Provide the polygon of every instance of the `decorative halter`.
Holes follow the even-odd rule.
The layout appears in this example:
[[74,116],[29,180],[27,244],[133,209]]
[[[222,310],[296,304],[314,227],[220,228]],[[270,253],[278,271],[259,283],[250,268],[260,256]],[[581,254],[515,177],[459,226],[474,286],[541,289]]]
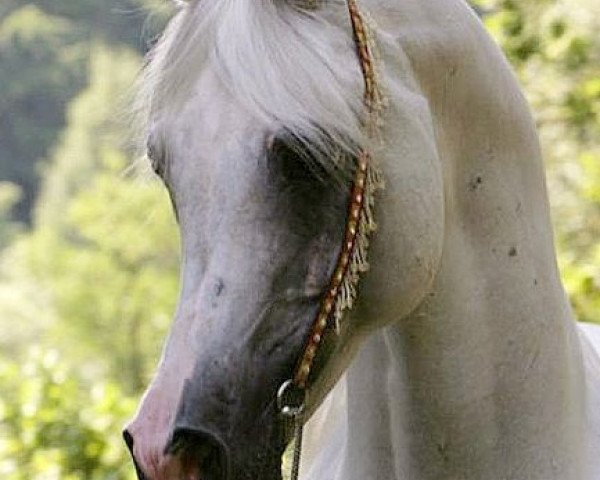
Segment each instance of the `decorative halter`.
[[[373,214],[375,199],[375,192],[383,187],[382,175],[372,161],[371,152],[362,149],[358,156],[351,192],[351,197],[343,245],[327,291],[313,325],[293,378],[282,385],[278,393],[278,405],[283,416],[294,419],[296,440],[291,477],[291,480],[297,480],[299,473],[306,393],[312,369],[318,350],[322,343],[328,326],[333,323],[338,334],[341,330],[341,322],[345,311],[352,309],[357,295],[357,289],[361,274],[369,269],[367,258],[370,236],[376,229]],[[376,53],[375,44],[367,21],[357,5],[357,0],[347,0],[348,7],[357,53],[363,76],[365,89],[364,100],[366,111],[365,127],[370,138],[376,138],[380,128],[382,112],[386,104],[380,87],[375,61]]]

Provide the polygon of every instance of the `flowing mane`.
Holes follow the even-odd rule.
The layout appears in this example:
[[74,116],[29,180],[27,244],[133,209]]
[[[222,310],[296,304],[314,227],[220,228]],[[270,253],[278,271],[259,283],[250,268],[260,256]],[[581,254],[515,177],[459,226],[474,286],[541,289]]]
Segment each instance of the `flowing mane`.
[[359,145],[365,145],[367,139],[363,129],[364,113],[362,75],[356,58],[350,23],[343,3],[335,2],[316,12],[273,0],[258,2],[247,0],[228,0],[216,2],[191,2],[181,7],[148,57],[148,61],[139,82],[136,106],[141,134],[145,135],[152,118],[173,115],[190,95],[196,81],[203,69],[210,65],[235,100],[258,120],[277,126],[304,140],[324,166],[333,159],[332,145],[355,154]]

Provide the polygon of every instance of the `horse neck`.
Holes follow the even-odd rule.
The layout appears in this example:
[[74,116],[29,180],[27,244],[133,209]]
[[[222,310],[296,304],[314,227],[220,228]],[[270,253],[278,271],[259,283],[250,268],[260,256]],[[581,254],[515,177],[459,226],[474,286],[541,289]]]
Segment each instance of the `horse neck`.
[[[402,2],[398,9],[411,4],[416,12],[400,12],[399,17],[418,18],[421,29],[407,23],[399,40],[410,62],[400,67],[412,72],[430,108],[436,147],[432,153],[424,147],[433,142],[421,140],[415,112],[387,122],[404,141],[389,145],[395,160],[385,164],[388,186],[378,211],[382,227],[375,238],[371,254],[373,268],[361,285],[362,300],[357,311],[366,323],[380,324],[382,318],[390,325],[370,335],[345,376],[315,420],[308,443],[322,452],[307,451],[314,468],[303,478],[346,480],[518,479],[579,480],[583,478],[584,384],[580,340],[557,272],[541,156],[533,122],[512,75],[496,48],[466,11],[463,1],[425,2],[436,15],[419,15],[421,2]],[[424,195],[415,206],[409,202],[428,185],[402,182],[427,177],[418,170],[439,160],[444,184],[443,252],[435,282],[417,309],[406,318],[402,296],[409,289],[396,278],[411,279],[414,251],[404,252],[405,246],[420,247],[426,235],[410,242],[417,226],[432,224],[411,213],[437,211],[420,207],[433,195]],[[442,5],[466,24],[447,21]],[[383,44],[383,58],[388,69],[395,63]],[[385,15],[373,15],[384,24]],[[400,105],[411,106],[410,97]]]
[[[493,478],[531,478],[549,480],[581,480],[587,461],[584,457],[585,390],[580,339],[557,273],[544,189],[528,190],[528,208],[513,216],[475,215],[473,210],[511,212],[512,196],[479,198],[468,213],[474,217],[452,218],[458,211],[447,210],[445,245],[439,271],[429,294],[411,314],[374,333],[365,343],[346,376],[346,417],[336,443],[346,445],[336,468],[336,480],[355,480],[367,478],[428,480],[443,478],[486,480]],[[499,179],[481,167],[490,188]],[[469,190],[455,195],[465,205]],[[393,238],[385,238],[385,245],[392,245]],[[494,232],[492,239],[485,235]]]
[[[347,442],[337,478],[348,480],[371,478],[400,480],[522,478],[559,480],[583,479],[585,395],[580,339],[558,274],[541,156],[533,121],[509,69],[479,26],[470,26],[468,31],[480,38],[480,48],[468,49],[462,29],[452,30],[440,23],[446,39],[455,39],[462,48],[449,48],[447,57],[462,72],[453,80],[434,55],[445,43],[434,44],[409,31],[401,39],[417,81],[430,105],[444,184],[444,248],[434,285],[418,307],[407,317],[398,314],[391,303],[385,307],[399,320],[371,337],[347,374]],[[386,235],[389,218],[402,218],[409,209],[404,199],[381,206],[382,227],[379,240],[389,252],[403,235]],[[397,168],[402,172],[390,182],[389,195],[402,195],[406,188],[393,189],[399,179],[412,176],[411,165],[423,165],[422,154],[418,161],[389,163],[387,171]],[[369,292],[384,288],[390,277],[407,275],[405,270],[388,271],[379,284],[369,286]],[[397,265],[378,256],[374,246],[372,276],[380,265]],[[394,122],[406,130],[408,122]],[[467,24],[470,17],[457,11]],[[364,285],[378,280],[367,277]],[[494,75],[485,72],[493,65]],[[471,59],[467,67],[462,57]]]
[[479,310],[481,303],[460,296],[460,286],[455,286],[455,300],[450,301],[437,292],[409,319],[380,331],[369,339],[347,374],[347,434],[345,451],[336,478],[349,480],[366,478],[419,480],[445,478],[475,479],[510,478],[582,479],[583,386],[579,342],[575,327],[566,311],[540,316],[541,312],[520,311],[520,301],[503,316],[484,304],[486,311]]

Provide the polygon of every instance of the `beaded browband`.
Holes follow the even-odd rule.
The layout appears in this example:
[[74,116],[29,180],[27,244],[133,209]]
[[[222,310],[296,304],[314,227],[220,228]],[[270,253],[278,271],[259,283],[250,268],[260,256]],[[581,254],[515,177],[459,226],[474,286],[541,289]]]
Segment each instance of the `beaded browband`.
[[[361,273],[368,271],[367,254],[370,236],[376,228],[373,217],[374,193],[383,186],[381,174],[373,164],[370,152],[363,149],[359,154],[351,192],[351,198],[346,226],[344,241],[330,284],[297,367],[292,383],[298,388],[306,390],[315,357],[322,342],[325,331],[330,322],[335,322],[336,332],[340,333],[340,325],[344,312],[352,308],[357,295],[357,288]],[[358,56],[364,79],[365,91],[364,100],[367,112],[365,127],[370,137],[376,137],[380,125],[381,114],[384,107],[384,97],[380,88],[375,62],[375,45],[368,25],[355,0],[347,0]]]

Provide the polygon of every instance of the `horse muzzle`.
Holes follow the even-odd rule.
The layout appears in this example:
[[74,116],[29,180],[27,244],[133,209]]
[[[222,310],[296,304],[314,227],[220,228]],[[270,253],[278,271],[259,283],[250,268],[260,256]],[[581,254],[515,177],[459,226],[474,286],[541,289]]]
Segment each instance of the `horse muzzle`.
[[176,428],[169,442],[162,452],[152,455],[139,454],[140,450],[136,448],[134,436],[127,430],[123,432],[124,439],[130,451],[137,475],[139,480],[230,480],[230,456],[228,448],[218,435],[207,430],[192,428]]

